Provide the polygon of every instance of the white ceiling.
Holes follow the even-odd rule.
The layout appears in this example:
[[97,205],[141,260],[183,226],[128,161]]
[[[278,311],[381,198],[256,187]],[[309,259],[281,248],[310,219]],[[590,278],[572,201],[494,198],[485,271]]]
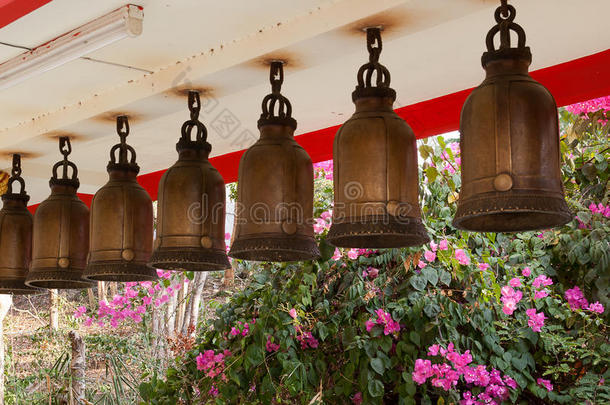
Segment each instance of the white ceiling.
[[[406,105],[476,86],[483,78],[480,61],[485,35],[494,22],[492,13],[500,2],[495,0],[236,0],[232,1],[200,0],[145,0],[136,3],[144,7],[144,32],[140,37],[125,39],[86,56],[91,59],[80,59],[0,92],[0,169],[10,166],[10,152],[24,152],[23,172],[34,204],[47,196],[51,165],[60,159],[55,138],[65,133],[74,136],[72,158],[80,168],[81,192],[94,193],[106,180],[105,168],[110,147],[117,142],[114,119],[120,112],[131,116],[131,134],[127,141],[136,148],[142,174],[169,167],[176,159],[175,145],[181,124],[187,119],[185,88],[206,89],[208,97],[201,119],[207,125],[214,156],[245,148],[257,139],[256,123],[262,98],[269,92],[268,68],[263,61],[273,58],[287,59],[283,93],[291,100],[299,134],[341,123],[354,111],[351,99],[357,68],[367,60],[364,34],[360,27],[383,24],[384,47],[380,59],[392,72],[392,87],[398,91],[397,106]],[[610,12],[609,0],[588,0],[586,6],[575,0],[512,0],[517,10],[516,21],[525,28],[534,57],[532,70],[549,66],[608,49],[610,41],[607,19]],[[121,1],[56,0],[0,30],[0,42],[33,48],[127,3]],[[0,44],[0,60],[7,60],[24,50]]]

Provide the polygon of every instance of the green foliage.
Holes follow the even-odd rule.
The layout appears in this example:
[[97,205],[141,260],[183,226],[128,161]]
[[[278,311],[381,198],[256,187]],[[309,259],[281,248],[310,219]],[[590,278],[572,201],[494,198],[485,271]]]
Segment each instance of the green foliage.
[[[178,359],[164,378],[154,375],[139,387],[145,404],[205,403],[216,404],[347,404],[358,393],[365,404],[456,403],[460,398],[459,391],[443,391],[430,385],[416,385],[411,376],[416,359],[426,356],[427,348],[436,342],[445,346],[452,341],[460,352],[470,350],[474,363],[493,367],[516,380],[519,388],[511,390],[510,403],[606,403],[610,398],[608,361],[610,357],[607,318],[582,309],[572,311],[564,298],[564,291],[578,284],[590,301],[598,300],[608,307],[608,281],[610,265],[610,226],[607,218],[588,209],[590,203],[608,204],[609,146],[606,127],[589,123],[562,110],[564,166],[563,172],[569,205],[580,218],[559,229],[518,234],[468,233],[458,231],[451,226],[460,184],[459,167],[452,144],[440,137],[420,143],[423,218],[433,241],[448,240],[447,250],[437,249],[435,261],[423,259],[421,248],[362,251],[357,259],[331,259],[335,249],[325,242],[325,232],[319,236],[323,258],[315,263],[257,264],[250,285],[218,309],[212,325],[202,325],[195,350]],[[500,289],[517,276],[524,281],[523,298],[513,316],[503,314]],[[210,350],[217,354],[229,349],[231,355],[225,357],[222,373],[213,377],[197,368],[196,356]],[[332,182],[320,175],[316,180],[315,215],[319,216],[332,205]],[[367,331],[365,324],[381,308],[402,325],[399,333],[386,335],[378,326]],[[547,298],[534,299],[531,280],[544,273],[555,280]],[[540,334],[531,330],[524,309],[534,308],[548,317]],[[247,335],[233,336],[230,332],[239,322],[250,324]],[[303,346],[299,339],[308,331],[318,342],[318,347]],[[461,265],[455,254],[461,248],[469,255],[471,264]],[[550,392],[537,384],[537,378],[550,379],[556,388]],[[381,270],[374,280],[362,273],[372,267]],[[268,341],[279,344],[279,350],[266,350]],[[525,267],[532,269],[530,278],[520,276]],[[487,270],[480,270],[478,264],[490,265]],[[290,309],[296,309],[296,319],[291,316]],[[218,397],[208,394],[218,389]]]

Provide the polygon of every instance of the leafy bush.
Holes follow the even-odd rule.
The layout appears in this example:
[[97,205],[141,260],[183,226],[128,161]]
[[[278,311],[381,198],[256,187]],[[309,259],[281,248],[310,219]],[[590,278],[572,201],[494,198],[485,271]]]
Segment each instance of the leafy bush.
[[202,325],[195,350],[178,359],[163,378],[155,376],[139,387],[146,404],[200,403],[263,404],[326,404],[502,403],[606,403],[610,401],[608,361],[610,354],[608,335],[608,282],[610,275],[610,210],[608,206],[609,150],[608,128],[597,115],[585,116],[561,110],[563,171],[568,202],[578,218],[560,229],[515,234],[463,233],[450,226],[460,186],[458,144],[440,137],[419,144],[423,167],[421,173],[423,218],[433,242],[422,248],[378,250],[338,250],[325,243],[332,201],[331,163],[316,165],[316,227],[324,258],[315,262],[280,264],[242,264],[247,268],[255,268],[250,285],[220,308],[212,325]]

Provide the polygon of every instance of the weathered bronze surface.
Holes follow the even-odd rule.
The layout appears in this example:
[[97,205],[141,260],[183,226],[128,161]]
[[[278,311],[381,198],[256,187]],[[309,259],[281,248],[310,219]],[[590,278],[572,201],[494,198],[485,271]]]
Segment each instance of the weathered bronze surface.
[[[417,155],[415,136],[408,124],[392,110],[397,93],[390,87],[390,73],[378,61],[381,50],[381,37],[379,28],[367,29],[367,45],[370,55],[370,61],[361,67],[358,73],[358,85],[352,95],[356,108],[354,115],[340,128],[335,138],[333,151],[334,173],[334,196],[333,221],[327,240],[335,246],[354,248],[388,248],[420,245],[430,241],[421,221],[419,202]],[[376,77],[376,85],[371,84],[373,73]]]
[[283,79],[283,66],[281,62],[272,62],[270,77],[273,92],[264,98],[262,107],[263,111],[259,120],[260,139],[244,153],[241,159],[239,167],[238,198],[236,206],[236,220],[234,230],[234,237],[229,256],[240,259],[277,262],[309,260],[319,257],[319,250],[313,235],[313,166],[309,155],[294,139],[294,131],[297,125],[291,114],[292,110],[290,102],[280,92]]
[[[71,152],[70,138],[64,137],[59,139],[60,151],[64,156],[64,160],[55,164],[53,168],[53,175],[50,181],[51,195],[39,205],[34,216],[33,240],[32,245],[32,264],[26,279],[26,284],[33,287],[56,289],[73,289],[90,287],[92,283],[81,278],[86,266],[89,244],[89,208],[78,198],[76,193],[79,186],[78,173],[76,165],[68,160],[68,156]],[[58,170],[61,166],[62,177],[58,177]],[[67,172],[72,169],[72,176]]]
[[[525,34],[522,28],[513,22],[516,12],[513,6],[503,4],[495,11],[496,26],[491,29],[487,36],[487,51],[483,54],[482,63],[487,75],[482,84],[468,97],[462,110],[460,125],[461,168],[462,184],[457,210],[453,223],[456,227],[472,231],[495,232],[511,232],[544,229],[565,224],[572,218],[564,198],[560,167],[559,130],[556,103],[548,90],[529,76],[528,69],[531,62],[530,48],[525,46]],[[518,47],[511,47],[510,30],[515,31],[518,37]],[[500,49],[494,49],[494,36],[500,32]]]
[[[189,94],[189,108],[191,112],[191,119],[183,124],[181,137],[176,146],[179,156],[178,161],[164,173],[159,184],[157,220],[156,246],[149,266],[164,269],[176,269],[196,271],[223,270],[231,267],[226,254],[225,235],[225,186],[223,178],[208,160],[212,147],[207,141],[207,130],[198,118],[201,105],[199,93],[192,90]],[[193,129],[197,131],[195,140],[190,140]]]
[[[111,159],[107,167],[109,181],[95,194],[91,209],[90,232],[90,250],[88,264],[83,277],[89,280],[110,281],[145,281],[157,279],[156,271],[147,265],[152,253],[153,237],[153,211],[151,197],[137,182],[136,177],[140,169],[136,162],[135,150],[125,142],[129,131],[127,117],[121,115],[117,120],[117,129],[121,142],[113,147],[110,153]],[[118,150],[119,154],[118,160],[115,155]]]
[[[0,212],[0,294],[30,294],[40,291],[26,286],[25,281],[30,265],[32,254],[32,236],[33,218],[27,208],[29,197],[25,190],[25,183],[21,176],[21,155],[15,154],[13,158],[12,174],[8,182],[8,187],[6,193],[2,195],[3,206]],[[20,183],[21,189],[19,193],[14,192],[13,187],[14,182]]]

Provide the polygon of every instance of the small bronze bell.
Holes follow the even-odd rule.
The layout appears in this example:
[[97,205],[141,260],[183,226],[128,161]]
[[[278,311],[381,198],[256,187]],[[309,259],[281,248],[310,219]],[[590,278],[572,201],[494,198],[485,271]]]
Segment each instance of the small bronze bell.
[[[54,289],[74,289],[91,287],[92,283],[81,278],[86,266],[89,247],[89,209],[78,197],[76,193],[79,186],[78,173],[76,165],[67,159],[72,150],[69,137],[61,137],[59,143],[64,159],[54,165],[52,178],[50,180],[51,195],[38,206],[34,217],[32,265],[26,280],[27,286]],[[58,170],[61,166],[63,176],[58,178]],[[68,172],[68,168],[72,169],[72,177]]]
[[[182,135],[176,146],[179,156],[178,161],[164,173],[159,184],[156,238],[155,249],[150,263],[152,267],[164,269],[176,269],[196,271],[223,270],[231,267],[226,254],[225,233],[225,185],[222,176],[211,164],[208,159],[212,147],[207,141],[207,130],[198,118],[201,106],[199,93],[191,90],[188,97],[191,119],[182,126]],[[191,132],[196,129],[196,140],[191,140]]]
[[[351,96],[357,108],[354,114],[339,130],[334,141],[333,155],[334,169],[334,203],[332,224],[327,239],[332,245],[349,248],[384,248],[414,246],[426,243],[429,239],[421,220],[419,202],[417,152],[415,136],[408,124],[392,110],[397,93],[390,87],[390,73],[378,60],[382,48],[380,28],[368,28],[367,33],[367,45],[370,61],[360,68],[357,75],[358,84]],[[376,86],[372,84],[372,76],[376,75]]]
[[239,167],[238,198],[236,206],[236,219],[232,244],[229,256],[240,259],[251,260],[284,262],[316,259],[320,253],[313,234],[313,166],[309,154],[293,139],[297,123],[291,116],[292,108],[288,99],[280,94],[283,77],[283,63],[271,62],[270,77],[272,92],[263,99],[261,116],[257,123],[261,135],[259,140],[245,152],[241,159]]
[[[556,104],[548,90],[529,76],[528,69],[531,62],[530,48],[525,46],[526,39],[524,30],[514,22],[516,11],[514,7],[504,2],[495,12],[496,25],[488,32],[486,40],[487,50],[482,57],[482,64],[486,72],[486,77],[482,84],[472,92],[463,106],[460,123],[461,171],[462,185],[456,214],[453,223],[455,227],[470,231],[493,232],[511,232],[544,229],[562,225],[569,221],[572,217],[564,198],[560,167],[560,158],[558,116]],[[512,49],[510,29],[518,35],[518,46]],[[494,36],[500,32],[500,49],[494,49]]]
[[[147,266],[152,253],[153,235],[153,208],[150,196],[138,183],[136,177],[139,171],[139,167],[136,162],[136,154],[134,149],[125,143],[129,132],[127,116],[118,116],[117,121],[117,132],[121,141],[110,150],[111,159],[107,167],[109,181],[95,195],[92,202],[90,226],[90,250],[88,264],[83,277],[89,280],[134,282],[132,281],[148,281],[157,279],[155,270]],[[119,151],[118,160],[114,154]],[[128,161],[128,152],[131,157]]]
[[[40,291],[26,286],[25,281],[30,265],[32,254],[32,238],[33,218],[27,208],[29,197],[25,190],[25,183],[21,175],[21,157],[17,154],[13,154],[12,174],[9,180],[6,193],[2,195],[3,206],[0,212],[0,294],[30,294]],[[13,192],[13,182],[18,182],[21,186],[21,190],[18,194]]]

